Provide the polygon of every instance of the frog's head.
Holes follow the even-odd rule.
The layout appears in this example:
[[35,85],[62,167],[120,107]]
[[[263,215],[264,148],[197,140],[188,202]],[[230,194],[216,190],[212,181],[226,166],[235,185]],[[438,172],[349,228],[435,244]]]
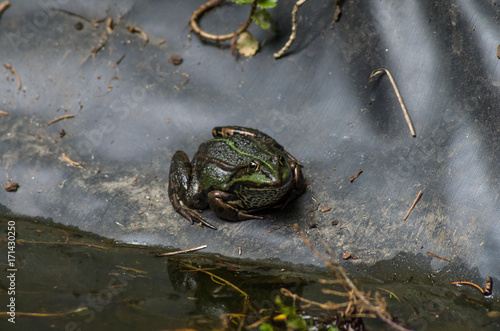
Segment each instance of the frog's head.
[[277,202],[286,195],[289,190],[292,179],[292,171],[287,156],[281,151],[266,151],[267,153],[262,152],[257,155],[248,156],[247,161],[239,165],[233,172],[231,176],[230,183],[231,190],[241,199],[245,208],[257,208],[271,205]]

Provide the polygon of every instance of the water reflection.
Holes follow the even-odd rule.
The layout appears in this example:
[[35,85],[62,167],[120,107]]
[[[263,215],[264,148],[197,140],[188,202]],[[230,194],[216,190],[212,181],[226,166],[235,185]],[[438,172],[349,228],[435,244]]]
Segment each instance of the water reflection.
[[[329,271],[302,266],[230,259],[198,252],[167,257],[156,257],[156,253],[162,249],[118,245],[111,240],[42,220],[9,216],[0,216],[0,227],[5,230],[11,220],[16,223],[16,326],[23,329],[99,330],[158,329],[236,329],[253,325],[265,318],[279,328],[286,328],[284,323],[272,319],[281,312],[276,302],[278,295],[287,307],[296,307],[301,318],[320,325],[320,321],[332,321],[332,314],[283,296],[280,289],[285,288],[301,297],[323,303],[329,301],[342,304],[346,297],[324,293],[322,289],[331,285],[320,284],[319,279],[335,279]],[[367,293],[379,292],[386,302],[391,315],[413,330],[440,329],[446,330],[479,327],[492,330],[500,327],[499,318],[494,312],[500,311],[498,296],[486,299],[472,288],[459,288],[449,285],[445,270],[430,277],[427,259],[409,255],[400,255],[395,259],[378,263],[371,267],[358,264],[355,270],[350,270],[358,287]],[[0,299],[4,308],[10,299],[8,272],[5,267],[0,280]],[[379,329],[385,327],[379,320],[364,318],[364,324],[369,328]],[[7,236],[0,241],[0,254],[7,258]],[[0,323],[0,330],[12,326],[4,313]],[[332,288],[342,292],[342,286]]]

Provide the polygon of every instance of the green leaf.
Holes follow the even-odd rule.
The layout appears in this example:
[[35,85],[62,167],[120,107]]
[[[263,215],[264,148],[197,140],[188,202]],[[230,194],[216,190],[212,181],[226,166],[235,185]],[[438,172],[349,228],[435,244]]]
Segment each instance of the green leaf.
[[260,331],[273,331],[273,329],[272,325],[271,325],[267,323],[264,323],[260,325],[259,328]]
[[278,295],[275,300],[276,303],[282,312],[287,315],[287,321],[286,319],[287,329],[290,330],[294,330],[307,331],[308,329],[307,323],[299,314],[298,315],[294,306],[286,306],[286,305],[282,303],[281,299]]
[[254,11],[256,12],[252,15],[252,20],[260,27],[263,29],[268,29],[270,28],[273,21],[270,15],[265,9],[261,9],[261,10]]
[[265,9],[274,8],[277,4],[277,0],[258,0],[257,3],[258,7]]
[[239,5],[241,5],[250,4],[254,2],[256,0],[230,0],[233,2]]

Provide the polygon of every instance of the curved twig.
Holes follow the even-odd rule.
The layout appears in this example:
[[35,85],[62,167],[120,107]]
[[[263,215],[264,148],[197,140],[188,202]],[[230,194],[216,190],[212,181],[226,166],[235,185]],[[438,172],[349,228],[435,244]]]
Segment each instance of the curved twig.
[[292,11],[292,31],[288,41],[287,42],[278,52],[273,54],[274,58],[278,59],[279,58],[286,52],[293,42],[296,36],[297,22],[297,17],[296,19],[298,8],[308,0],[300,0],[296,2]]
[[22,86],[20,77],[16,70],[9,64],[8,63],[4,63],[4,66],[5,68],[10,70],[12,74],[14,74],[16,77],[18,85],[18,90],[21,90]]
[[385,73],[388,77],[392,85],[404,114],[407,124],[413,137],[417,136],[416,135],[415,131],[407,110],[404,103],[403,102],[402,97],[396,84],[391,74],[388,70],[384,68],[380,68],[373,71],[370,76],[369,81],[371,82],[372,78],[377,75],[381,73]]
[[76,115],[67,114],[69,115],[64,115],[56,118],[47,123],[48,126],[64,119],[74,118],[75,116]]
[[5,1],[1,3],[0,4],[0,18],[1,16],[5,10],[6,10],[10,7],[10,3],[9,1]]
[[489,275],[485,283],[484,289],[482,288],[478,285],[472,282],[464,281],[457,281],[450,283],[453,285],[467,285],[472,286],[479,290],[484,296],[490,296],[492,293],[492,288],[493,284],[492,279]]
[[252,16],[256,8],[257,1],[253,1],[251,11],[248,20],[236,31],[232,33],[221,35],[215,35],[207,32],[203,30],[199,27],[198,22],[202,15],[222,2],[224,0],[211,0],[204,4],[194,11],[190,19],[190,25],[194,32],[197,33],[200,37],[218,42],[228,40],[234,38],[246,30],[252,21]]

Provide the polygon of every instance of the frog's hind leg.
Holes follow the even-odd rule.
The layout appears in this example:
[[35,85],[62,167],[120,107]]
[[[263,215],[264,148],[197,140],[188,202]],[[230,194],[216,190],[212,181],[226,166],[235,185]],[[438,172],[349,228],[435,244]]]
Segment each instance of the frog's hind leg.
[[[265,144],[271,145],[279,149],[284,151],[284,148],[271,137],[268,135],[260,131],[255,129],[238,126],[225,126],[223,127],[217,127],[213,128],[212,133],[215,138],[225,137],[239,135],[245,136],[249,138],[255,139],[264,143]],[[295,160],[295,158],[285,151],[287,155]]]
[[222,127],[214,127],[212,131],[212,135],[216,138],[221,137],[226,137],[236,135],[241,135],[246,136],[252,138],[256,138],[263,141],[276,143],[274,139],[268,135],[258,130],[250,128],[239,126],[224,126]]
[[230,221],[240,221],[252,219],[263,219],[263,217],[248,214],[248,211],[242,209],[241,201],[233,194],[221,191],[214,190],[208,193],[208,199],[210,207],[220,218]]
[[208,204],[200,199],[201,195],[192,191],[197,189],[192,185],[193,172],[193,168],[187,155],[181,151],[177,151],[172,158],[169,177],[169,187],[168,192],[169,198],[175,211],[179,213],[193,224],[195,221],[199,222],[208,227],[216,230],[216,228],[205,220],[199,212],[191,207],[203,209]]

